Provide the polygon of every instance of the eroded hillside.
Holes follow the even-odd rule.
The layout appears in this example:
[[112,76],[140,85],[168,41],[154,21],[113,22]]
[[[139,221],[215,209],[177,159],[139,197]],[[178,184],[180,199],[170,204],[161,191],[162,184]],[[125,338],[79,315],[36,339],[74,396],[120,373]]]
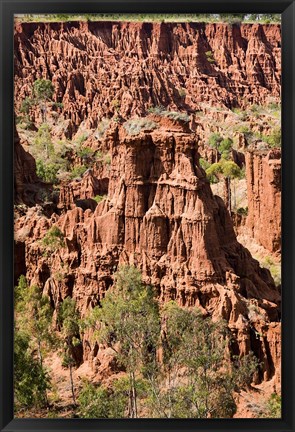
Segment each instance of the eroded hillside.
[[[114,274],[123,263],[140,268],[144,282],[155,287],[160,304],[174,299],[183,307],[197,306],[204,316],[225,320],[233,338],[230,348],[231,356],[243,356],[252,351],[262,364],[254,379],[255,384],[271,382],[271,389],[280,392],[280,282],[249,253],[250,248],[278,262],[280,250],[280,165],[279,132],[280,68],[280,25],[266,25],[111,23],[22,23],[15,26],[15,109],[18,123],[15,135],[15,279],[24,274],[30,285],[37,285],[48,297],[55,312],[67,297],[73,298],[82,317],[100,302],[114,282]],[[75,352],[76,366],[88,364],[96,378],[118,373],[117,365],[106,359],[105,348],[98,345],[87,331],[81,336],[81,345]],[[34,82],[39,79],[51,80],[54,90],[52,98],[38,104],[31,102],[25,110],[23,102],[33,97]],[[48,243],[48,233],[58,233],[60,243]],[[236,174],[225,174],[225,165],[233,161]]]

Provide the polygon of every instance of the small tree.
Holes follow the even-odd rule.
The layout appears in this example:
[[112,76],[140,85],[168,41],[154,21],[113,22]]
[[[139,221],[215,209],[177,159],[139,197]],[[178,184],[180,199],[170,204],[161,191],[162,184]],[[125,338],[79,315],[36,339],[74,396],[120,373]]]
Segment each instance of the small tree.
[[128,406],[129,390],[129,381],[127,377],[124,377],[117,380],[112,381],[111,385],[106,388],[101,385],[96,386],[87,381],[84,382],[82,389],[79,394],[78,400],[79,404],[79,416],[83,418],[124,418],[126,411],[126,406]]
[[30,335],[22,331],[16,325],[14,333],[14,381],[15,403],[15,412],[34,407],[38,408],[43,407],[48,404],[46,392],[50,387],[50,381],[47,373],[36,359],[33,351],[30,345]]
[[219,146],[219,150],[221,154],[223,159],[229,159],[230,154],[232,149],[233,144],[233,140],[230,138],[226,138],[221,141]]
[[223,159],[221,159],[220,163],[224,180],[225,192],[225,202],[228,209],[231,214],[231,180],[238,178],[241,178],[242,174],[242,171],[236,163],[232,161],[228,161]]
[[54,163],[50,163],[46,164],[40,159],[39,158],[36,162],[36,175],[44,181],[50,183],[57,183],[58,180],[57,175],[58,172],[60,167]]
[[231,212],[231,179],[242,178],[243,172],[235,162],[228,160],[222,159],[217,163],[213,164],[206,170],[206,174],[210,182],[213,183],[220,181],[222,178],[224,181],[224,194],[226,207],[228,208],[229,212]]
[[73,377],[73,367],[77,365],[76,357],[75,352],[76,347],[81,344],[79,332],[79,326],[80,316],[78,311],[76,307],[76,303],[74,299],[67,297],[61,304],[58,310],[58,322],[61,328],[61,335],[63,346],[62,358],[63,360],[63,366],[69,368],[70,374],[70,380],[73,403],[76,405],[76,401],[74,384]]
[[[52,347],[54,343],[51,326],[53,312],[48,297],[42,295],[42,291],[35,285],[29,287],[23,274],[19,279],[18,285],[15,289],[15,317],[16,315],[15,326],[17,337],[15,343],[15,351],[19,361],[17,368],[18,374],[23,373],[24,377],[23,382],[31,382],[36,388],[35,392],[39,393],[38,399],[44,399],[48,405],[46,389],[48,388],[49,382],[43,363],[43,354],[45,349]],[[28,371],[21,369],[21,365],[33,360],[32,369],[29,367]],[[34,349],[37,349],[38,355],[38,362],[33,356]],[[39,376],[40,380],[40,386],[34,384],[34,380]],[[20,394],[23,387],[19,387]],[[30,372],[33,375],[29,377]]]
[[208,142],[210,147],[216,150],[216,162],[218,159],[218,149],[220,144],[222,140],[223,139],[219,133],[214,133],[210,135],[209,140]]
[[35,100],[39,105],[42,115],[42,121],[46,123],[46,116],[47,108],[46,103],[52,99],[54,92],[54,88],[52,83],[50,80],[40,79],[39,79],[34,82],[33,87],[33,92]]
[[54,146],[51,137],[50,128],[48,124],[44,123],[39,127],[34,143],[37,151],[44,155],[47,159],[54,154]]
[[250,381],[257,367],[257,361],[253,367],[252,355],[243,357],[243,359],[232,366],[228,357],[227,350],[230,337],[225,322],[221,321],[213,322],[211,318],[203,318],[197,308],[191,309],[180,308],[175,302],[169,302],[164,307],[162,313],[163,330],[162,335],[163,361],[161,368],[163,374],[158,374],[158,380],[154,389],[152,397],[153,406],[157,412],[161,413],[161,417],[176,418],[218,418],[232,417],[236,410],[236,405],[233,397],[233,393],[237,386],[241,386]]
[[96,327],[96,335],[100,341],[112,347],[120,363],[125,367],[129,377],[129,403],[128,416],[132,418],[138,418],[137,388],[136,373],[141,368],[143,374],[148,375],[155,364],[156,358],[156,347],[159,339],[160,325],[158,308],[152,289],[142,284],[140,272],[135,267],[121,267],[116,276],[116,283],[107,293],[105,298],[101,301],[101,308],[97,307],[93,309],[89,322],[91,325]]

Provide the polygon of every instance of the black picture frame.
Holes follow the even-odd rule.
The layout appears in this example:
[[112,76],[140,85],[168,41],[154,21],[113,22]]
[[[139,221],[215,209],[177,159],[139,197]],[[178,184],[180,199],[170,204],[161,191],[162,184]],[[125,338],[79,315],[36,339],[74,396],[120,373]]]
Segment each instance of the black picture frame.
[[[1,142],[0,151],[0,243],[1,247],[0,264],[1,291],[0,312],[1,325],[0,370],[0,430],[8,432],[17,431],[109,431],[113,432],[132,431],[220,431],[295,431],[294,412],[294,371],[295,355],[294,332],[295,320],[293,314],[295,309],[293,288],[295,288],[294,269],[295,167],[295,39],[295,0],[251,0],[245,1],[229,0],[225,1],[217,0],[198,1],[194,0],[177,1],[173,0],[130,0],[126,1],[116,0],[103,1],[89,0],[81,2],[77,0],[26,1],[0,0],[1,27],[0,70],[0,123]],[[213,419],[203,420],[187,419],[183,420],[171,419],[132,419],[112,420],[56,419],[13,419],[13,412],[13,22],[14,14],[27,13],[114,13],[124,13],[225,13],[243,12],[256,13],[282,13],[282,135],[283,139],[282,152],[282,302],[282,419]]]

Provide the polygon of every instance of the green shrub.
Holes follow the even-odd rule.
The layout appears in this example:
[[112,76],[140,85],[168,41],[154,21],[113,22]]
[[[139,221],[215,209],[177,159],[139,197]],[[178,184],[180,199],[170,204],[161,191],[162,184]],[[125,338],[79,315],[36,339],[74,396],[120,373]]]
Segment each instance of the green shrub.
[[111,156],[110,154],[106,154],[103,159],[103,160],[106,165],[110,165],[111,163]]
[[277,147],[281,147],[281,129],[279,128],[275,128],[271,134],[267,136],[265,135],[262,136],[263,141],[265,141],[269,146],[273,148]]
[[241,207],[237,209],[237,214],[244,216],[247,216],[248,214],[248,207],[244,208]]
[[34,103],[32,99],[28,97],[26,97],[23,101],[20,108],[20,112],[23,113],[28,114],[30,110],[30,109]]
[[209,167],[210,169],[211,164],[206,160],[204,158],[200,158],[199,161],[199,163],[201,167],[202,168],[206,171]]
[[241,358],[238,356],[234,356],[233,360],[236,374],[235,380],[235,384],[240,388],[244,388],[250,386],[253,378],[254,373],[259,369],[260,364],[254,353],[250,351],[249,354]]
[[98,203],[102,201],[106,198],[106,195],[100,196],[102,195],[96,195],[96,196],[92,198]]
[[39,178],[48,183],[57,183],[58,181],[57,175],[59,168],[59,167],[52,163],[45,163],[41,160],[39,158],[36,162],[36,173]]
[[266,256],[261,262],[262,267],[263,267],[267,268],[270,272],[274,280],[276,286],[279,286],[281,283],[281,264],[274,261],[272,257],[268,256]]
[[216,183],[219,181],[218,174],[222,173],[222,169],[220,163],[214,163],[206,169],[206,173],[208,180],[209,178],[210,183]]
[[87,159],[92,156],[94,152],[93,151],[91,148],[87,147],[83,147],[81,148],[77,151],[77,155],[81,158],[83,159]]
[[63,103],[59,102],[54,102],[53,104],[53,108],[54,107],[58,108],[63,109]]
[[[126,411],[128,406],[129,386],[128,377],[113,381],[110,387],[106,388],[100,385],[96,386],[84,380],[83,387],[78,397],[79,407],[79,416],[82,418],[122,418],[126,417]],[[137,385],[137,397],[141,396],[139,385]]]
[[245,125],[243,125],[238,128],[238,132],[242,133],[247,137],[245,138],[249,138],[253,136],[253,132],[250,130],[249,126]]
[[50,387],[50,382],[48,374],[36,359],[30,345],[30,339],[29,335],[20,330],[16,330],[14,334],[14,384],[15,406],[15,412],[25,408],[27,409],[33,407],[38,408],[46,406],[46,392]]
[[280,109],[280,104],[275,102],[271,102],[268,104],[268,108],[271,110],[274,110],[275,111]]
[[222,155],[224,152],[228,152],[232,150],[233,142],[234,141],[230,138],[226,138],[222,140],[219,145],[219,150],[221,153]]
[[217,150],[222,140],[223,139],[219,133],[212,133],[209,138],[209,142],[208,142],[210,147],[215,148]]
[[79,394],[78,400],[79,406],[79,416],[82,418],[108,418],[110,410],[110,403],[107,389],[100,386],[95,387],[95,386],[88,382],[84,382],[83,387]]
[[267,403],[267,412],[265,417],[272,418],[280,418],[282,417],[281,400],[281,396],[275,393],[273,393],[270,397]]
[[211,63],[215,63],[215,59],[214,59],[212,51],[208,51],[206,52],[205,53],[206,57],[208,62]]
[[45,248],[46,251],[48,251],[52,252],[57,250],[60,248],[65,246],[64,238],[64,234],[61,231],[57,226],[52,226],[41,241],[41,245]]
[[81,166],[75,166],[70,173],[70,177],[71,179],[78,178],[82,177],[82,176],[88,168],[83,165]]
[[38,101],[43,100],[51,100],[53,96],[54,92],[54,87],[51,81],[50,80],[42,79],[38,79],[34,82],[33,87],[33,89],[34,95]]
[[48,158],[54,154],[54,146],[52,141],[51,134],[50,126],[46,123],[42,123],[38,130],[37,135],[34,141],[34,147],[33,152],[36,157],[37,153],[39,156],[42,155],[48,159]]
[[257,104],[253,104],[250,108],[250,110],[254,113],[258,113],[259,109],[259,106]]

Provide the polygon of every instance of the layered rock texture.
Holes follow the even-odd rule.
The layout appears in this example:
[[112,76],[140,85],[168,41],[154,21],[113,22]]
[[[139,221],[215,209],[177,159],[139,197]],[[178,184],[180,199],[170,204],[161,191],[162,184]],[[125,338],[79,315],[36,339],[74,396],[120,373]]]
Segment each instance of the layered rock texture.
[[[24,216],[16,219],[16,240],[24,243],[25,259],[28,280],[41,286],[50,297],[55,308],[68,294],[75,298],[83,315],[89,307],[96,305],[113,282],[113,274],[120,264],[133,264],[140,268],[145,282],[155,286],[161,302],[174,299],[184,306],[198,306],[205,314],[226,319],[234,335],[235,342],[231,349],[234,354],[246,354],[252,349],[263,362],[263,377],[270,380],[279,364],[278,340],[275,335],[280,317],[280,294],[275,286],[268,270],[260,268],[258,263],[236,239],[231,219],[221,199],[213,195],[203,170],[199,167],[196,137],[174,121],[168,127],[166,119],[163,129],[159,118],[158,128],[154,132],[145,131],[134,137],[127,134],[124,128],[116,126],[115,139],[111,149],[112,155],[108,196],[93,209],[90,205],[86,210],[77,206],[69,210],[67,206],[60,216],[53,214],[50,219],[33,209]],[[65,235],[66,247],[44,257],[40,240],[54,223]],[[82,182],[90,176],[87,172]]]
[[75,131],[83,120],[91,128],[96,127],[102,117],[113,115],[117,110],[125,119],[134,114],[143,115],[149,107],[162,105],[171,109],[179,109],[193,112],[198,110],[200,103],[205,101],[211,104],[223,104],[228,107],[239,106],[265,102],[270,97],[279,98],[281,66],[280,49],[280,25],[245,24],[241,25],[189,23],[182,24],[168,23],[130,23],[110,22],[98,23],[72,22],[70,23],[27,23],[17,24],[15,28],[15,77],[16,105],[19,109],[19,101],[31,95],[32,83],[39,78],[51,79],[56,89],[55,100],[64,103],[64,118],[70,121],[69,132]]
[[[211,162],[217,161],[215,151],[204,148],[205,138],[212,132],[208,115],[211,105],[230,107],[278,101],[280,96],[280,25],[164,24],[107,22],[103,23],[39,23],[17,24],[15,28],[15,71],[16,111],[20,110],[20,101],[31,95],[33,82],[39,78],[50,79],[55,87],[54,100],[64,104],[59,114],[67,137],[71,138],[81,125],[86,129],[96,129],[104,117],[113,117],[103,143],[92,134],[91,149],[100,151],[104,144],[111,157],[110,167],[98,161],[80,178],[60,183],[58,201],[45,211],[44,202],[32,193],[41,187],[35,172],[35,161],[22,147],[16,133],[15,150],[15,176],[16,204],[23,203],[29,207],[17,206],[15,214],[15,275],[25,274],[30,283],[39,285],[50,298],[54,309],[68,296],[75,298],[82,315],[98,304],[112,284],[114,274],[121,264],[133,264],[141,270],[145,282],[156,287],[160,303],[173,299],[185,307],[199,306],[204,315],[226,319],[233,336],[230,348],[232,355],[243,355],[252,350],[262,364],[260,373],[255,378],[257,382],[274,378],[274,387],[280,392],[280,293],[267,269],[263,268],[236,239],[232,219],[220,197],[214,196],[199,161],[200,154]],[[280,153],[276,149],[267,152],[254,150],[245,154],[249,212],[246,225],[253,238],[274,254],[280,252]],[[149,107],[159,106],[192,114],[190,124],[153,114],[138,133],[128,132],[124,120],[136,115],[145,116]],[[58,250],[46,251],[41,241],[53,225],[60,227],[66,244]],[[94,360],[103,355],[87,334],[83,337],[83,359]],[[204,101],[208,104],[202,118],[196,119],[195,112]],[[33,122],[40,123],[40,113],[37,107],[29,113]],[[235,151],[236,163],[244,165],[244,155]],[[244,150],[247,144],[241,136],[238,148]],[[217,121],[228,114],[214,111]],[[99,204],[93,199],[96,195],[105,196]]]
[[247,219],[247,226],[250,230],[253,237],[264,247],[272,253],[280,253],[281,249],[281,152],[279,148],[271,151],[250,151],[246,153],[248,203],[249,212]]

